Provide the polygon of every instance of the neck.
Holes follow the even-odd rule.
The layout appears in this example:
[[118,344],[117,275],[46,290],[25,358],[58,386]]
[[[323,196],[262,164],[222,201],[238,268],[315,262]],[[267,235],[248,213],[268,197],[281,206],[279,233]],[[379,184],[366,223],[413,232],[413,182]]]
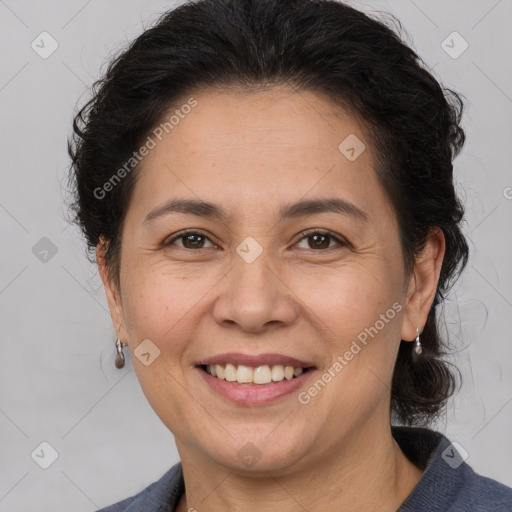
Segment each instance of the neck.
[[188,452],[177,440],[187,489],[176,512],[183,512],[196,509],[202,512],[211,512],[221,510],[243,510],[247,512],[291,512],[300,509],[315,512],[335,509],[340,512],[387,512],[395,512],[411,492],[422,475],[422,471],[409,461],[402,452],[393,437],[389,423],[378,429],[371,424],[353,431],[349,437],[344,437],[342,445],[334,447],[326,457],[324,452],[315,460],[311,459],[306,467],[295,469],[287,468],[285,473],[277,472],[264,477],[251,477],[216,464],[202,455]]

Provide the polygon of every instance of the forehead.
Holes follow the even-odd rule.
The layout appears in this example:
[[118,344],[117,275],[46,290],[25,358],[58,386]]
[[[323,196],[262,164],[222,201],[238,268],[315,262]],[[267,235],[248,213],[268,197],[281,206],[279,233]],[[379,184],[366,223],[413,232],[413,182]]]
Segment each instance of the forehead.
[[268,161],[269,154],[279,159],[277,164],[287,160],[295,163],[305,158],[307,162],[317,162],[322,163],[334,155],[337,160],[340,155],[338,149],[342,137],[355,134],[361,139],[365,138],[362,128],[355,118],[326,99],[308,91],[295,91],[282,87],[277,87],[267,91],[251,92],[207,90],[196,96],[197,105],[181,122],[173,134],[179,138],[174,147],[182,142],[188,158],[196,155],[200,158],[205,156],[214,162],[224,158],[238,159],[241,164],[245,156],[251,156],[253,163],[273,163]]
[[[374,156],[363,126],[357,119],[326,98],[309,91],[294,92],[286,88],[277,87],[270,90],[248,93],[207,90],[193,94],[183,100],[184,105],[192,96],[196,103],[193,108],[182,110],[177,124],[159,140],[143,161],[133,198],[140,215],[147,214],[147,209],[174,197],[186,197],[231,204],[241,215],[243,210],[258,213],[251,205],[258,204],[268,211],[273,203],[277,211],[282,204],[310,196],[318,197],[338,195],[368,211],[389,208],[374,169]],[[178,102],[163,118],[163,122],[181,108]]]

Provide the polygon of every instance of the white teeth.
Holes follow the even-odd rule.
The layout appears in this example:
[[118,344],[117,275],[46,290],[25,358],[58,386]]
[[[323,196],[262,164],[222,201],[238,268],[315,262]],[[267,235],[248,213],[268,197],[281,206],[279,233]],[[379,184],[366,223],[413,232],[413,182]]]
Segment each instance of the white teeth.
[[284,371],[284,375],[285,379],[289,380],[293,378],[294,374],[294,368],[291,366],[286,366]]
[[272,382],[278,382],[285,379],[290,380],[301,375],[305,370],[300,367],[277,365],[270,366],[264,365],[254,368],[244,365],[240,365],[236,366],[230,363],[224,365],[218,364],[206,366],[206,371],[211,375],[220,379],[241,384],[251,383],[258,384],[268,384]]
[[[217,364],[215,365],[214,365],[216,376],[220,379],[224,380],[225,378],[225,374],[224,367],[218,364]],[[212,366],[209,366],[206,368],[210,367]]]
[[267,384],[272,382],[272,376],[270,368],[267,364],[263,366],[260,366],[254,369],[253,376],[253,382],[256,384]]
[[236,367],[232,364],[228,363],[225,367],[225,380],[228,381],[232,382],[236,381],[236,376],[237,372]]
[[247,366],[241,365],[239,365],[236,372],[236,379],[238,383],[251,383],[253,380],[253,372],[252,368]]
[[272,372],[271,377],[273,381],[282,381],[284,378],[284,367],[281,365],[274,365],[272,368]]

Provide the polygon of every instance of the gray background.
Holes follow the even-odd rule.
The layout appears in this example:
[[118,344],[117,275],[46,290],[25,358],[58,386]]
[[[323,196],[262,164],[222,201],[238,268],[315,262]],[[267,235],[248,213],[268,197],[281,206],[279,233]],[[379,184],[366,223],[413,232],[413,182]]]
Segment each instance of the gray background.
[[[178,458],[173,438],[146,402],[129,360],[122,371],[114,368],[113,330],[101,283],[94,266],[87,262],[80,234],[64,220],[64,189],[68,159],[65,146],[75,105],[104,68],[109,56],[142,31],[161,12],[177,3],[153,0],[83,1],[0,0],[0,43],[2,48],[0,72],[1,152],[0,222],[1,234],[0,297],[1,330],[0,359],[0,512],[91,511],[134,494],[160,477]],[[512,206],[511,140],[512,85],[510,64],[512,1],[399,0],[351,2],[363,10],[382,9],[396,14],[411,37],[410,41],[444,84],[467,96],[464,124],[469,139],[455,163],[458,187],[467,207],[466,233],[471,241],[471,261],[444,308],[456,361],[464,376],[464,388],[450,403],[448,417],[436,426],[468,451],[468,462],[476,471],[512,486],[512,349],[510,325],[512,310],[511,230]],[[60,46],[45,60],[30,46],[43,30],[49,32]],[[447,54],[440,43],[456,30],[470,45],[457,59]],[[45,440],[59,455],[51,466],[43,470],[30,455],[41,464],[50,462],[51,449],[39,446]],[[449,44],[460,50],[460,40]]]

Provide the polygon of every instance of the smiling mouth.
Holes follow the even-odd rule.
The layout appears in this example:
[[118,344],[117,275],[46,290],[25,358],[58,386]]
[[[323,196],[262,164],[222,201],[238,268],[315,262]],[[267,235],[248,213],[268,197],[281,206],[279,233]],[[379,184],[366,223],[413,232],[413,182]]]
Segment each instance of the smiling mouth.
[[313,369],[312,367],[308,367],[304,368],[285,365],[263,365],[256,367],[226,363],[228,364],[200,365],[199,367],[208,374],[215,378],[236,384],[254,384],[265,385],[286,380],[292,380]]

